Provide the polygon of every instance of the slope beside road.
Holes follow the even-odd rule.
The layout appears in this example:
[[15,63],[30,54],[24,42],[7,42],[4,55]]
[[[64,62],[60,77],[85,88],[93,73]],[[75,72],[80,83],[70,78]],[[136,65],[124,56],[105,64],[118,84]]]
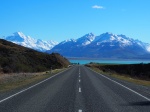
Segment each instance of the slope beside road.
[[5,96],[5,98],[0,96],[0,112],[128,112],[150,112],[150,88],[136,85],[122,81],[109,77],[104,76],[97,73],[83,66],[75,66],[71,68],[46,80],[33,86],[23,90],[20,93],[19,91],[12,95]]

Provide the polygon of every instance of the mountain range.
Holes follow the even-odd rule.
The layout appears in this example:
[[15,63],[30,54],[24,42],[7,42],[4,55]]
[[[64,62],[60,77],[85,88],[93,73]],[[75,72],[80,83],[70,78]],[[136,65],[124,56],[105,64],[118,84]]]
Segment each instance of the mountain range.
[[117,35],[107,32],[97,36],[96,36],[92,33],[87,34],[82,37],[75,40],[75,39],[66,40],[60,43],[51,49],[52,50],[47,51],[48,53],[57,52],[64,56],[69,57],[73,57],[92,58],[121,58],[125,59],[130,58],[150,58],[150,44],[142,42],[142,41],[132,39],[132,38],[127,37],[124,35]]
[[133,39],[128,37],[124,35],[116,35],[112,33],[107,32],[102,34],[98,36],[94,35],[93,33],[89,33],[77,39],[70,39],[60,42],[60,43],[52,41],[45,41],[38,39],[34,39],[29,36],[24,35],[22,32],[17,32],[10,36],[9,36],[2,38],[4,39],[23,46],[37,50],[42,52],[53,53],[59,53],[64,56],[66,57],[85,58],[121,58],[126,59],[131,58],[144,59],[150,59],[150,44],[142,42],[143,41]]
[[22,46],[26,47],[39,51],[44,52],[51,49],[52,48],[56,45],[58,44],[58,42],[52,41],[44,41],[39,39],[35,39],[29,36],[24,35],[22,32],[16,32],[11,35],[6,37],[4,37],[2,38],[6,40]]

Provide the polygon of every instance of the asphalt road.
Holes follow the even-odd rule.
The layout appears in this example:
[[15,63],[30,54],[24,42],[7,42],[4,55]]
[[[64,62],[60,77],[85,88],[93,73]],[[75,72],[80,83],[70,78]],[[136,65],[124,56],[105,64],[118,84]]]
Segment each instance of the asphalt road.
[[63,72],[36,85],[16,91],[12,94],[0,95],[0,112],[150,112],[150,91],[149,87],[140,86],[122,81],[109,77],[104,76],[94,72],[87,68],[83,66],[75,66]]

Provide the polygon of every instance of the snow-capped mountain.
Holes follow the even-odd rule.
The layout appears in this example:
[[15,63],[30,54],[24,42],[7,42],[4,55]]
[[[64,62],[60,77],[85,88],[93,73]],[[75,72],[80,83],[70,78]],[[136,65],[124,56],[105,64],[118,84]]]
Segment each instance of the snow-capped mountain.
[[59,43],[52,41],[45,41],[38,39],[30,38],[32,37],[28,36],[25,35],[21,32],[16,32],[14,33],[10,36],[4,37],[2,38],[8,41],[10,41],[19,45],[23,45],[22,46],[30,48],[36,50],[43,52],[44,52],[51,49],[56,45]]
[[95,39],[95,35],[92,33],[88,33],[90,34],[87,34],[80,38],[76,39],[70,39],[63,41],[60,43],[59,44],[59,45],[68,44],[69,45],[70,43],[70,46],[75,44],[77,46],[85,46],[89,44]]
[[77,38],[77,43],[82,46],[85,46],[89,44],[94,40],[95,40],[95,35],[92,33],[88,33],[90,34],[87,34],[82,37],[78,39]]
[[117,35],[107,32],[108,33],[104,33],[98,36],[96,36],[92,33],[87,34],[82,37],[75,40],[76,39],[72,39],[64,41],[60,43],[47,52],[49,53],[53,52],[57,52],[64,56],[69,57],[79,57],[98,58],[150,58],[150,57],[143,57],[146,56],[150,56],[150,44],[146,43],[144,43],[141,41],[132,39],[132,38],[127,37],[124,35]]
[[56,52],[66,57],[78,57],[97,58],[149,58],[150,60],[150,44],[142,42],[143,41],[133,39],[128,37],[124,35],[117,35],[107,32],[108,33],[104,33],[98,36],[96,36],[92,33],[87,34],[77,39],[70,39],[63,41],[62,42],[58,44],[57,42],[51,41],[44,41],[39,39],[35,39],[25,35],[21,32],[16,32],[11,35],[11,36],[4,37],[2,38],[6,40],[20,45],[30,48],[43,52],[45,52],[45,51],[49,53]]

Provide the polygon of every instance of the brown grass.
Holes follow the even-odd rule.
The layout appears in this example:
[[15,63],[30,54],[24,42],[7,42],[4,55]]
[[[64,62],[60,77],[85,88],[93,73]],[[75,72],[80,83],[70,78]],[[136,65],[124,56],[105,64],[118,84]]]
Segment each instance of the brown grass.
[[89,67],[91,68],[95,71],[104,75],[108,75],[122,80],[137,84],[146,86],[150,86],[150,81],[144,80],[138,78],[134,78],[126,74],[119,74],[115,72],[111,72],[107,71],[103,72],[103,71],[95,67]]
[[50,71],[35,73],[18,73],[4,74],[0,74],[0,92],[3,92],[7,91],[20,87],[33,83],[36,83],[51,76],[56,74],[64,70],[65,69],[54,69],[56,70],[52,70],[52,74]]

